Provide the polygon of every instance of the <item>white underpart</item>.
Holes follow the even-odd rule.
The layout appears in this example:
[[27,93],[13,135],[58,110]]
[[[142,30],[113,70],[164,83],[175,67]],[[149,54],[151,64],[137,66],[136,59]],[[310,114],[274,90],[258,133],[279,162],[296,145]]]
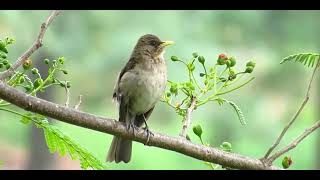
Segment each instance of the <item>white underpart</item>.
[[[130,97],[130,111],[135,114],[142,114],[146,112],[154,106],[156,102],[160,99],[165,90],[167,79],[165,61],[161,64],[156,64],[150,63],[143,65],[149,68],[142,68],[142,64],[137,64],[134,69],[124,74],[124,75],[121,79],[120,86],[121,94],[124,96]],[[163,56],[163,53],[159,56]]]

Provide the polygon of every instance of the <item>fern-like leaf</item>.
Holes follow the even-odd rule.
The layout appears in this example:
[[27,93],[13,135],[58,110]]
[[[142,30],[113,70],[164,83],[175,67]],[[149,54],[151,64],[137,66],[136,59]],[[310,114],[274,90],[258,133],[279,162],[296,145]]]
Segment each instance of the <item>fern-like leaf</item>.
[[303,64],[308,66],[309,67],[313,67],[316,63],[318,60],[319,62],[320,54],[312,53],[299,53],[301,54],[297,54],[291,55],[283,59],[280,63],[281,64],[282,64],[288,61],[292,61],[294,60],[295,62],[299,62]]
[[240,122],[242,125],[246,125],[245,118],[242,112],[238,106],[233,102],[231,101],[227,101],[234,109],[236,112],[240,121]]
[[243,125],[247,125],[246,124],[245,118],[241,110],[238,105],[237,106],[234,102],[226,100],[226,99],[221,98],[218,98],[214,100],[217,101],[219,105],[225,104],[223,103],[226,102],[231,105],[236,112],[239,120],[241,121],[239,122]]
[[80,159],[80,165],[82,169],[86,169],[90,168],[100,170],[105,169],[104,165],[96,158],[89,152],[76,143],[54,126],[49,123],[44,116],[38,115],[27,114],[23,117],[25,118],[29,117],[30,121],[31,119],[37,127],[43,129],[46,142],[47,145],[50,152],[51,153],[59,152],[60,156],[64,156],[67,154],[69,154],[72,160]]

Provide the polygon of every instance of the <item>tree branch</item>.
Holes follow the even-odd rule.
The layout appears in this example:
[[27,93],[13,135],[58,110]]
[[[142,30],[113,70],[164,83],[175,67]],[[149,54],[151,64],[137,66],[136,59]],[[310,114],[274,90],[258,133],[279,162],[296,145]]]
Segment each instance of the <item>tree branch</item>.
[[[134,136],[131,132],[127,131],[126,126],[122,123],[111,119],[99,117],[70,108],[40,99],[22,92],[0,81],[0,98],[28,111],[38,113],[67,123],[102,132],[113,135],[122,137],[142,143],[146,142],[147,136],[142,129],[139,129],[138,133]],[[280,168],[273,166],[266,166],[259,160],[233,153],[225,152],[218,149],[195,144],[181,137],[173,137],[154,132],[154,136],[150,137],[148,145],[157,147],[177,152],[200,160],[217,164],[236,169],[260,169],[275,170]]]
[[315,67],[310,80],[309,83],[305,98],[304,99],[300,107],[293,117],[291,121],[287,124],[279,136],[274,143],[269,149],[265,155],[262,159],[262,160],[266,160],[271,153],[280,142],[287,131],[297,118],[304,108],[307,103],[309,99],[311,87],[318,67],[319,67],[320,63],[320,60],[318,60],[318,62],[316,66]]
[[15,70],[21,66],[34,52],[42,46],[42,44],[43,38],[48,27],[52,22],[55,17],[59,15],[60,11],[56,10],[54,10],[47,19],[46,22],[41,25],[41,28],[39,34],[37,38],[31,47],[19,57],[16,61],[9,69],[4,72],[3,71],[0,75],[0,81],[2,81],[13,74]]
[[180,136],[184,137],[186,138],[188,127],[190,126],[191,122],[191,114],[194,109],[196,105],[196,98],[194,97],[191,98],[191,103],[188,109],[187,110],[186,114],[184,118],[184,124],[181,131]]
[[287,146],[275,153],[271,156],[268,158],[267,163],[270,164],[276,159],[282,155],[286,153],[297,146],[300,142],[313,132],[318,128],[320,127],[320,120],[316,122],[311,128],[305,129],[306,130],[291,143]]

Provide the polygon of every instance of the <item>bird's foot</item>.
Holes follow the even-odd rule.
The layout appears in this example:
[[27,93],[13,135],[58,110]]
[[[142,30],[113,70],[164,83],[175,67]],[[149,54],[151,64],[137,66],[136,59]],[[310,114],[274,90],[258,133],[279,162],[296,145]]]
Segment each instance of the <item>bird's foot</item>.
[[135,131],[138,131],[139,128],[132,123],[129,123],[127,126],[127,128],[128,132],[131,128],[134,136],[135,136]]
[[150,139],[150,135],[154,136],[154,134],[149,130],[148,126],[147,126],[143,128],[145,134],[146,132],[147,134],[147,140],[144,144],[144,145],[148,145]]

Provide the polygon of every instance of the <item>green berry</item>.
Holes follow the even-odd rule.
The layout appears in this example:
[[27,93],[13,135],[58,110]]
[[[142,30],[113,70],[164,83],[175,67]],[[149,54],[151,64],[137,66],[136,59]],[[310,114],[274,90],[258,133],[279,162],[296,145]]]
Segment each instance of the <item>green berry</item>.
[[22,75],[19,79],[19,83],[21,84],[25,82],[25,79]]
[[200,138],[201,138],[202,132],[203,132],[201,127],[198,123],[198,125],[193,126],[193,130],[194,134],[195,134]]
[[206,85],[208,84],[208,80],[206,79],[204,82],[205,86]]
[[236,59],[234,57],[230,57],[229,59],[231,63],[230,66],[230,67],[234,67],[236,64]]
[[32,65],[32,61],[29,59],[27,59],[23,64],[23,68],[26,70],[30,69]]
[[36,68],[34,68],[31,70],[32,74],[38,74],[38,69]]
[[200,56],[199,55],[198,60],[201,64],[204,64],[205,60],[206,59],[202,56]]
[[220,57],[217,61],[218,66],[219,65],[223,65],[227,63],[226,62],[224,59],[220,59]]
[[168,91],[166,94],[167,97],[170,97],[171,95],[170,91],[169,93]]
[[7,70],[13,65],[10,63],[9,63],[5,65]]
[[0,51],[1,51],[7,54],[8,52],[8,51],[4,42],[2,41],[0,41]]
[[192,56],[195,58],[199,57],[198,56],[198,53],[194,52],[193,54],[192,52]]
[[37,88],[43,83],[43,80],[41,78],[37,78],[34,82],[34,87]]
[[50,60],[49,62],[49,59],[44,59],[44,63],[47,64],[49,64]]
[[172,84],[170,88],[170,92],[173,94],[177,95],[178,91],[177,84]]
[[171,56],[171,60],[174,61],[178,61],[179,60],[177,56]]
[[70,88],[71,86],[71,84],[68,80],[67,82],[67,88]]
[[1,52],[1,53],[0,57],[4,59],[8,57],[7,56],[6,54]]
[[60,57],[59,56],[58,61],[60,64],[64,64],[64,57]]
[[250,61],[246,64],[247,68],[248,66],[252,66],[254,68],[256,64],[255,62],[251,61]]
[[10,62],[8,60],[4,60],[2,63],[5,65],[6,65]]
[[190,90],[195,90],[195,89],[194,85],[190,82],[187,82],[186,85]]
[[4,63],[0,63],[0,68],[3,68],[4,65],[2,64]]
[[231,143],[227,142],[223,142],[220,146],[224,151],[230,152],[232,149]]
[[200,73],[200,77],[206,76],[205,75],[205,73]]
[[188,63],[188,68],[190,71],[194,71],[195,67],[196,66],[192,63],[190,63],[189,65]]
[[247,66],[245,72],[246,73],[252,73],[254,68],[253,66]]
[[292,164],[293,162],[291,158],[292,157],[285,156],[282,161],[282,165],[284,169],[285,169],[289,168]]
[[33,88],[31,86],[28,86],[24,87],[27,92],[28,92]]

